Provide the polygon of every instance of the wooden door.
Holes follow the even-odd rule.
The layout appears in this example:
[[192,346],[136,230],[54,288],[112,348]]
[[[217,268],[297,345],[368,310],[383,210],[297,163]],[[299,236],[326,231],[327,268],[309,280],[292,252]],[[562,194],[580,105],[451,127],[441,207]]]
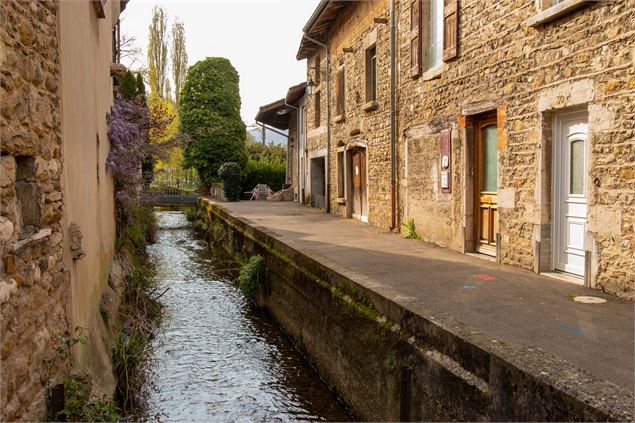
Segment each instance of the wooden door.
[[583,276],[585,272],[585,240],[587,209],[587,185],[586,187],[588,126],[586,113],[569,112],[556,115],[554,122],[553,165],[553,190],[552,238],[553,268],[559,270]]
[[352,151],[352,156],[351,160],[352,164],[351,168],[352,176],[352,216],[362,220],[367,216],[367,211],[365,206],[366,196],[366,168],[365,149],[356,149]]
[[496,117],[477,122],[475,145],[475,158],[476,162],[475,171],[475,189],[476,239],[476,251],[485,254],[496,256],[496,236],[498,229],[497,196],[498,164],[497,132]]

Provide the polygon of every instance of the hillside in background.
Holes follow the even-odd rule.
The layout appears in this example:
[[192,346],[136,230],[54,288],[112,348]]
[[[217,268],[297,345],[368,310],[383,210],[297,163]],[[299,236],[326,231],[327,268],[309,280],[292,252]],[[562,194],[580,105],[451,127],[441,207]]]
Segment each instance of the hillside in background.
[[[265,135],[266,139],[266,145],[272,142],[276,145],[286,146],[287,142],[287,138],[283,136],[269,130],[267,130]],[[262,142],[262,132],[260,128],[249,129],[248,132],[257,142]]]

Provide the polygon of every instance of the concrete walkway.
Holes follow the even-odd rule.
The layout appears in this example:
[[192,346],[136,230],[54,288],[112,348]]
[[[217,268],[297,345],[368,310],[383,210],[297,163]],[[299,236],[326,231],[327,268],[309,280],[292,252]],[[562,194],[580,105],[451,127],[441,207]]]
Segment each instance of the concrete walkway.
[[[474,329],[511,344],[538,347],[572,363],[598,378],[612,382],[634,392],[634,304],[601,292],[520,269],[459,253],[424,242],[403,239],[398,235],[354,220],[340,218],[291,202],[241,202],[218,204],[230,214],[257,227],[262,227],[292,247],[317,257],[321,256],[390,288],[407,308],[416,312],[417,307],[448,315]],[[572,301],[572,296],[593,295],[608,300],[603,304],[583,304]]]

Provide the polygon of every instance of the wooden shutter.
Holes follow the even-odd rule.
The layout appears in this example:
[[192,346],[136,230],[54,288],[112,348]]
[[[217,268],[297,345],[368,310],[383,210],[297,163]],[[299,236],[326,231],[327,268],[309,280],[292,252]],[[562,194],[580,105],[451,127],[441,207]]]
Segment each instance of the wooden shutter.
[[106,0],[92,0],[93,7],[95,8],[98,18],[104,18],[106,17],[105,10]]
[[340,66],[338,70],[337,75],[337,79],[336,102],[336,115],[340,116],[344,114],[345,86],[345,70],[344,66]]
[[411,12],[410,16],[411,20],[411,39],[410,44],[411,66],[411,76],[415,77],[420,75],[422,70],[422,36],[421,13],[421,4],[422,0],[414,0],[411,5]]
[[459,23],[458,18],[459,0],[444,0],[444,38],[443,43],[444,47],[443,54],[443,60],[446,61],[456,58],[458,55],[458,29]]

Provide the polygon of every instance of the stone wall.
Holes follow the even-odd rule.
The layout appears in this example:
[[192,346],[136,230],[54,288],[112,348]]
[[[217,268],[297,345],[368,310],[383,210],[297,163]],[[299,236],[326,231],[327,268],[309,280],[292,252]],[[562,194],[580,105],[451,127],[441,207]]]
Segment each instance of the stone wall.
[[[551,123],[556,112],[579,109],[587,112],[589,121],[587,247],[590,265],[586,273],[587,284],[631,299],[635,294],[635,144],[634,140],[635,100],[635,1],[588,2],[551,22],[532,27],[528,21],[539,13],[536,2],[512,0],[482,2],[459,0],[459,56],[413,78],[411,71],[410,20],[412,0],[396,1],[397,36],[396,145],[398,226],[411,218],[423,239],[464,252],[475,251],[473,126],[478,118],[490,114],[496,118],[498,133],[498,261],[538,271],[551,270]],[[389,110],[389,26],[373,21],[378,17],[388,17],[388,1],[350,3],[332,25],[328,42],[331,52],[331,91],[330,194],[332,212],[350,217],[349,198],[337,199],[337,146],[359,145],[367,147],[369,223],[387,228],[390,223]],[[375,40],[377,47],[378,84],[376,109],[365,110],[365,48]],[[314,99],[308,96],[309,151],[326,148],[326,91],[322,81],[322,126],[314,128]],[[441,135],[450,131],[450,190],[441,190]],[[345,111],[341,119],[336,119],[336,76],[339,65],[345,66]],[[314,58],[308,58],[308,66],[315,66]]]
[[[619,28],[632,28],[635,21],[635,1],[593,2],[550,23],[534,27],[525,23],[538,12],[535,2],[493,1],[485,7],[479,2],[460,1],[459,58],[442,65],[436,72],[416,78],[410,75],[409,32],[399,31],[399,62],[398,125],[400,162],[400,218],[414,218],[422,238],[463,251],[471,249],[471,183],[470,119],[483,113],[494,112],[498,119],[498,150],[499,230],[501,237],[498,261],[535,270],[548,270],[551,199],[551,162],[549,129],[554,112],[579,107],[588,112],[590,137],[587,248],[592,252],[589,284],[632,299],[635,291],[635,254],[633,229],[635,193],[633,169],[635,146],[633,133],[635,96],[634,33]],[[439,188],[440,131],[451,129],[452,155],[452,193],[442,193]],[[409,28],[411,1],[399,1],[399,28]]]
[[0,57],[2,116],[0,127],[1,169],[1,239],[0,324],[0,420],[44,418],[46,387],[59,382],[68,365],[68,352],[62,340],[71,337],[65,309],[69,293],[69,274],[62,261],[63,249],[62,245],[63,231],[60,221],[63,210],[60,180],[62,168],[61,155],[60,102],[57,95],[59,76],[57,26],[58,2],[2,1],[0,5]]
[[[113,88],[110,67],[112,56],[112,29],[120,14],[120,1],[107,2],[101,19],[93,2],[0,1],[1,130],[0,149],[0,245],[2,253],[0,291],[0,420],[41,420],[45,418],[48,389],[78,371],[92,380],[92,395],[99,397],[112,395],[114,380],[110,360],[110,344],[113,327],[106,327],[99,309],[107,311],[119,302],[121,272],[116,263],[113,267],[115,233],[113,183],[105,168],[108,150],[106,114],[110,108]],[[88,339],[85,345],[75,342],[80,334]],[[109,274],[113,287],[109,287]]]
[[379,292],[380,281],[364,278],[335,263],[311,258],[303,253],[300,246],[284,241],[265,229],[252,226],[248,221],[232,215],[220,205],[204,198],[199,204],[200,227],[216,254],[243,258],[258,254],[263,256],[266,270],[256,289],[256,302],[268,311],[307,356],[326,382],[344,401],[361,421],[561,421],[633,420],[632,393],[624,388],[597,379],[572,365],[539,349],[507,345],[475,331],[440,313],[416,314],[401,305],[389,291]]

